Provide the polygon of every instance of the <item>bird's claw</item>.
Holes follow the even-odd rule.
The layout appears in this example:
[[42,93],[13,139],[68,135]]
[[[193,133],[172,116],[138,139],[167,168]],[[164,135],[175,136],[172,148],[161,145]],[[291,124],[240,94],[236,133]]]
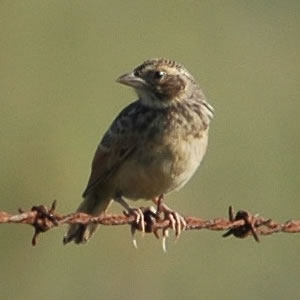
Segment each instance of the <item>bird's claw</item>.
[[137,241],[135,235],[136,231],[138,230],[142,232],[142,236],[144,236],[145,232],[145,226],[146,228],[145,222],[144,213],[142,209],[140,208],[130,208],[125,212],[124,213],[128,216],[134,216],[135,218],[132,224],[131,225],[131,231],[133,246],[136,248],[138,248]]
[[[168,226],[164,227],[162,230],[162,247],[164,252],[167,252],[167,239],[169,236],[169,228],[170,228],[175,231],[175,237],[176,237],[175,241],[177,241],[179,238],[182,232],[186,229],[187,225],[185,218],[175,211],[174,211],[162,203],[159,203],[157,210],[157,219],[159,219],[164,220],[162,221],[168,220],[169,222]],[[158,229],[157,229],[153,231],[154,235],[159,239]],[[162,211],[164,215],[162,219],[160,216]]]
[[165,219],[169,220],[170,224],[169,226],[175,231],[176,241],[180,237],[181,233],[186,229],[187,225],[187,224],[184,217],[183,217],[178,213],[174,211],[170,210],[167,210],[165,213]]
[[[152,225],[158,220],[169,221],[168,225],[162,229],[162,247],[164,252],[167,252],[167,239],[169,236],[169,230],[170,228],[175,231],[176,242],[183,231],[186,229],[187,225],[185,218],[175,211],[163,204],[163,205],[159,207],[160,209],[155,212],[155,209],[153,212],[153,207],[147,208],[131,208],[127,209],[124,213],[128,216],[134,216],[134,220],[131,225],[131,229],[132,241],[135,248],[138,248],[137,244],[136,235],[135,235],[137,230],[141,231],[143,237],[146,232],[153,232],[156,238],[160,238],[158,231],[159,231],[159,228],[153,229]],[[161,216],[161,212],[163,212],[163,216]]]
[[136,228],[133,226],[131,226],[131,231],[132,241],[134,248],[136,248],[137,250],[138,247],[136,238],[135,234],[136,232]]
[[131,208],[124,212],[127,216],[134,216],[135,218],[132,224],[132,225],[135,229],[136,230],[141,230],[143,235],[145,232],[145,224],[144,213],[141,208]]
[[[161,219],[161,213],[165,214],[163,220],[168,220],[169,222],[169,226],[165,229],[172,228],[175,232],[176,240],[178,240],[179,236],[180,236],[182,231],[186,230],[187,224],[185,218],[175,211],[171,209],[165,204],[163,202],[164,197],[165,196],[161,195],[160,196],[153,199],[153,201],[157,206],[157,210],[156,214],[158,219]],[[154,231],[155,237],[159,238],[158,234]],[[163,237],[167,236],[164,233],[164,229],[163,231]]]
[[164,252],[166,253],[167,251],[167,239],[169,236],[169,232],[167,228],[165,229],[163,229],[162,240],[162,247]]

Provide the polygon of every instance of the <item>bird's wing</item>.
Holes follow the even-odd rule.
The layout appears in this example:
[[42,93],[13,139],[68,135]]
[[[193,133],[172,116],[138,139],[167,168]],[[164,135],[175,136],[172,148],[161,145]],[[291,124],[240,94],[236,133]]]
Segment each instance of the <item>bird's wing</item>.
[[97,186],[112,176],[116,171],[134,152],[137,147],[137,143],[139,142],[139,138],[134,130],[133,125],[130,119],[130,116],[135,109],[134,105],[130,105],[122,111],[105,134],[100,143],[97,149],[92,162],[91,174],[86,188],[83,194],[84,197]]

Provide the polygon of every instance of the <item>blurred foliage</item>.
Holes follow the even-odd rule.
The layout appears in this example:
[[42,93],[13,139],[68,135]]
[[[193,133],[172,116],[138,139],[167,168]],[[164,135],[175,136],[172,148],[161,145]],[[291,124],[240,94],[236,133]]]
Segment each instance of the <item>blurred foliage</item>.
[[[300,218],[299,116],[300,112],[299,62],[300,2],[272,0],[182,1],[115,1],[1,0],[0,5],[0,135],[1,141],[0,166],[1,210],[14,211],[19,207],[28,208],[36,204],[46,204],[57,198],[60,212],[72,212],[77,206],[88,177],[91,158],[100,138],[116,114],[135,97],[131,90],[117,85],[114,81],[117,77],[148,58],[161,56],[175,59],[184,64],[199,81],[211,103],[216,107],[216,116],[211,128],[208,153],[200,170],[186,187],[179,192],[169,196],[168,204],[184,214],[210,218],[225,215],[229,204],[281,221]],[[168,255],[163,253],[159,242],[150,236],[139,240],[140,248],[137,252],[131,245],[128,228],[105,227],[98,231],[94,239],[85,247],[62,246],[63,229],[54,230],[42,236],[36,249],[30,246],[32,230],[23,226],[2,225],[0,229],[1,246],[0,265],[0,290],[2,299],[221,299],[300,299],[299,287],[300,265],[298,261],[299,236],[280,235],[264,238],[260,245],[248,240],[221,239],[219,233],[205,232],[187,232],[176,245],[170,241]]]

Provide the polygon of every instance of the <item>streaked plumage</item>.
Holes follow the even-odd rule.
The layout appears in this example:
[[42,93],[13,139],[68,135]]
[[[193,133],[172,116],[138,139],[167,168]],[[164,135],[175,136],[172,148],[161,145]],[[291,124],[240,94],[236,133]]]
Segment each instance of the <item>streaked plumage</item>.
[[[181,188],[191,177],[198,167],[206,151],[209,125],[214,113],[213,109],[207,102],[200,88],[194,79],[183,66],[167,59],[152,59],[143,63],[131,72],[120,77],[117,82],[133,87],[137,92],[139,99],[129,105],[119,114],[103,137],[93,158],[91,175],[86,189],[83,194],[84,200],[77,210],[84,212],[97,215],[105,212],[112,200],[122,197],[132,200],[141,199],[151,200],[159,196]],[[79,243],[87,241],[95,229],[95,225],[72,225],[64,239],[65,243],[72,241]]]

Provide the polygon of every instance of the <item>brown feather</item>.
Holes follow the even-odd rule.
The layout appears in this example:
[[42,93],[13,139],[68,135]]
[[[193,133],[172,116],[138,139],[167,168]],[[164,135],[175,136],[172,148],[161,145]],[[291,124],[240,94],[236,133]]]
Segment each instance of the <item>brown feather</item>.
[[[109,179],[113,174],[134,151],[135,149],[134,145],[127,149],[121,148],[118,154],[116,151],[104,152],[100,145],[97,150],[94,157],[92,164],[92,168],[90,177],[86,188],[83,194],[83,197],[86,197],[88,193],[101,183]],[[112,149],[115,150],[117,149]]]

